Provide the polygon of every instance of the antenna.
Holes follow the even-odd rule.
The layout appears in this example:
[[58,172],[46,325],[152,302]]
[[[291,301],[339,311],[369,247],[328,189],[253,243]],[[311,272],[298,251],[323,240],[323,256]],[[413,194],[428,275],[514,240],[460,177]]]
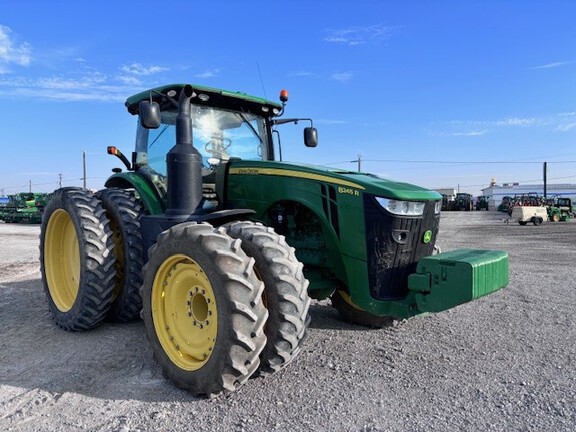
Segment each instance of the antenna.
[[262,77],[261,71],[258,62],[256,62],[259,75],[262,87],[264,93],[264,97],[267,99],[266,91],[265,88]]

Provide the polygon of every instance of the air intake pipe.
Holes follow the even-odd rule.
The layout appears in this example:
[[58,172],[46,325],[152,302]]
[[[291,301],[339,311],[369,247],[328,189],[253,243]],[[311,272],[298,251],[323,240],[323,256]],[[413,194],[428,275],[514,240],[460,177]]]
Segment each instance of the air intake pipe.
[[193,145],[192,134],[192,124],[190,100],[194,95],[191,85],[187,85],[181,90],[178,102],[178,113],[176,121],[176,144],[167,154],[166,158],[168,182],[168,207],[165,213],[169,216],[189,215],[202,213],[202,203],[203,199],[202,188],[202,156]]

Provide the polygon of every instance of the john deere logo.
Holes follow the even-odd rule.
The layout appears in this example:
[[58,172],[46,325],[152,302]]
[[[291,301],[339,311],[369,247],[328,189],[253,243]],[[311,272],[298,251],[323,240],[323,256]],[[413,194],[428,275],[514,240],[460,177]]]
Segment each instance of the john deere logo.
[[432,237],[432,232],[431,230],[427,230],[424,234],[422,239],[423,243],[427,244],[431,241]]

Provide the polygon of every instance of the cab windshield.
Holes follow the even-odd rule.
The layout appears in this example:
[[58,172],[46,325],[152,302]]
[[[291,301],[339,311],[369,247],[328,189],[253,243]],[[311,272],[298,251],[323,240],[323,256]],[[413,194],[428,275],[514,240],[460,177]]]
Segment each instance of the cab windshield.
[[[221,162],[233,157],[248,160],[257,160],[268,159],[267,146],[268,141],[265,122],[263,118],[252,114],[196,105],[192,104],[191,108],[193,144],[202,156],[204,168],[212,169]],[[147,161],[149,166],[158,173],[166,175],[166,154],[176,143],[176,111],[164,111],[161,115],[161,125],[158,129],[146,130],[140,126],[136,146],[136,152],[147,153]]]

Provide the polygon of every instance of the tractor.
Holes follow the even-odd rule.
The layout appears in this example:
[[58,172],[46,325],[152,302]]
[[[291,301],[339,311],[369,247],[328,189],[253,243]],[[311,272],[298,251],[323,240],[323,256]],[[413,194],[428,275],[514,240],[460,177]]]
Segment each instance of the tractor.
[[477,211],[484,209],[487,211],[489,210],[489,204],[488,197],[482,195],[477,197],[475,206]]
[[497,210],[499,212],[508,213],[510,216],[511,212],[511,208],[513,205],[513,197],[509,196],[504,196],[502,199],[501,203],[498,205]]
[[546,204],[548,209],[548,216],[550,220],[555,222],[562,221],[568,221],[573,215],[573,211],[572,202],[571,198],[565,197],[553,197],[546,200]]
[[472,211],[474,208],[474,200],[472,195],[468,193],[457,193],[455,199],[455,210],[462,211],[460,210],[468,211]]
[[49,309],[56,324],[67,331],[91,330],[104,321],[126,322],[141,317],[154,355],[166,377],[194,394],[212,396],[234,391],[254,375],[265,375],[282,369],[296,357],[306,340],[311,299],[329,299],[345,320],[376,329],[421,314],[446,310],[499,290],[508,284],[508,257],[505,251],[464,249],[439,253],[436,246],[442,201],[440,194],[414,185],[386,180],[371,174],[282,161],[279,130],[288,124],[311,123],[303,129],[305,146],[314,148],[319,138],[311,119],[283,117],[289,94],[282,90],[279,103],[241,93],[188,84],[171,84],[142,92],[126,99],[127,112],[138,117],[134,152],[129,160],[116,146],[107,149],[123,163],[106,181],[104,189],[94,193],[74,186],[55,190],[44,211],[40,237],[40,267]]

